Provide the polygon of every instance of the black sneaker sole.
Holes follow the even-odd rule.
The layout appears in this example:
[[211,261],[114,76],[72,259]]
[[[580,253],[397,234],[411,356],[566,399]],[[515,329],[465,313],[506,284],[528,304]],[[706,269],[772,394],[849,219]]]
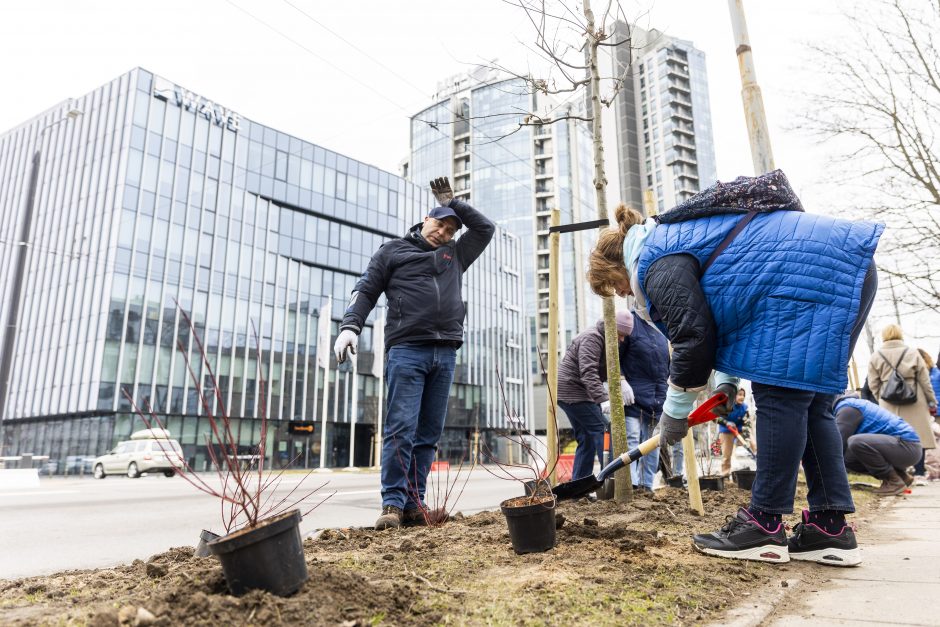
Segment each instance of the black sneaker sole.
[[774,563],[786,563],[790,561],[790,555],[787,547],[774,544],[770,544],[732,551],[716,549],[699,545],[693,540],[692,544],[694,548],[703,554],[725,558]]

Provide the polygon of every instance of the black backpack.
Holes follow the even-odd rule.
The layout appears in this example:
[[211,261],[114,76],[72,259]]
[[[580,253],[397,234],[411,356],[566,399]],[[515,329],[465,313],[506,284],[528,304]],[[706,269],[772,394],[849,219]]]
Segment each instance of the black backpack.
[[[917,394],[915,389],[911,387],[899,373],[897,369],[907,351],[906,347],[897,362],[892,368],[892,373],[884,383],[880,396],[881,399],[896,405],[909,405],[915,403],[917,399]],[[879,354],[886,359],[883,354],[879,350]]]

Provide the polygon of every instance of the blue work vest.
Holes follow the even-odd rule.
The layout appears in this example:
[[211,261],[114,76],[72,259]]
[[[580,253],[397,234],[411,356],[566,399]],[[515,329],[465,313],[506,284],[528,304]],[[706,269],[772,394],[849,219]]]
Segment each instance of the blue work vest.
[[896,437],[904,440],[921,442],[915,430],[906,422],[894,414],[876,404],[859,399],[847,398],[836,403],[835,411],[844,406],[848,406],[856,409],[862,414],[862,421],[856,430],[855,434],[883,434]]
[[[846,389],[850,336],[860,308],[862,286],[884,224],[849,221],[795,211],[780,211],[758,214],[721,253],[699,281],[717,326],[716,370],[764,384],[828,393],[840,393]],[[681,253],[692,254],[702,265],[742,216],[731,214],[655,226],[638,258],[638,285],[645,286],[646,273],[652,264],[664,256]],[[650,304],[650,315],[657,316]]]

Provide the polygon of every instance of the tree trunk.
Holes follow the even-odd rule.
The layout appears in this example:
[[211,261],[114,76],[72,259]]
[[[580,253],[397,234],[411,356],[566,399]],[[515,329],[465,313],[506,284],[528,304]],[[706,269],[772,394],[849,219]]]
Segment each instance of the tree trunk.
[[[600,76],[598,66],[598,35],[590,0],[584,0],[583,11],[586,18],[586,45],[589,52],[592,126],[594,166],[594,184],[596,195],[599,219],[609,220],[606,198],[606,187],[607,181],[604,168],[604,153],[600,97]],[[614,455],[620,455],[627,451],[627,443],[623,401],[619,385],[620,371],[617,330],[613,297],[605,297],[603,305],[607,370],[611,411],[611,437]],[[615,473],[615,490],[614,497],[616,501],[628,501],[632,499],[632,483],[629,464],[625,468]]]

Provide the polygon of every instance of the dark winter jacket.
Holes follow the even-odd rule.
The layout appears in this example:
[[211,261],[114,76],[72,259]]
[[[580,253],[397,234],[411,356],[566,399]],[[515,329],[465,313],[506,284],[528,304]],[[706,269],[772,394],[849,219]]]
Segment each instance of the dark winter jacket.
[[634,392],[635,401],[633,405],[625,408],[626,415],[639,416],[641,411],[646,416],[659,416],[666,396],[670,362],[668,342],[661,332],[633,312],[634,322],[632,333],[620,344],[619,353],[621,371]]
[[599,404],[610,399],[603,386],[607,373],[603,319],[593,327],[579,334],[571,342],[558,368],[557,400],[568,403],[591,402]]
[[340,327],[359,333],[381,294],[385,292],[388,309],[385,330],[385,349],[404,342],[453,342],[459,347],[463,340],[463,321],[467,312],[462,297],[462,275],[484,250],[495,232],[495,224],[462,200],[455,199],[448,203],[468,230],[455,240],[434,249],[421,235],[421,224],[416,225],[403,237],[385,243],[376,252],[356,284]]
[[700,267],[741,218],[735,215],[721,215],[656,226],[641,251],[636,271],[653,319],[662,318],[673,346],[671,380],[676,386],[692,388],[704,385],[712,369],[765,384],[830,393],[845,390],[850,337],[860,311],[862,289],[883,225],[867,222],[853,222],[796,211],[760,212],[735,238],[703,276]]

